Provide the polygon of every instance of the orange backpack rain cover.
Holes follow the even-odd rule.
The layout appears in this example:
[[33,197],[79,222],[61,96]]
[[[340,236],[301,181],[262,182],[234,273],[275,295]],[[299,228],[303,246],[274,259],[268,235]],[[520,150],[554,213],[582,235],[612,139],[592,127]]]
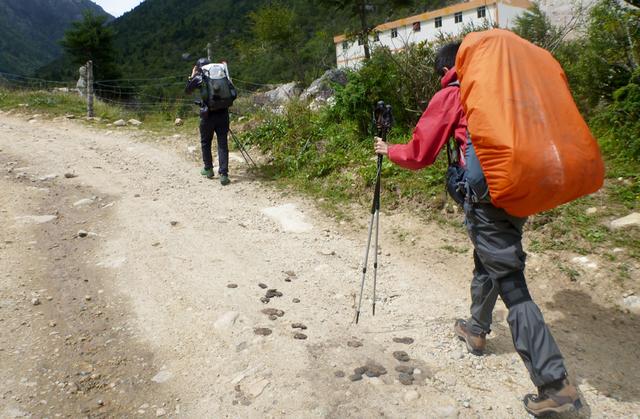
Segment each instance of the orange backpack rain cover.
[[565,74],[559,64],[550,53],[506,30],[494,29],[488,31],[471,33],[464,38],[456,58],[456,68],[461,87],[461,97],[472,141],[488,184],[493,204],[513,215],[523,217],[552,208],[598,190],[603,185],[604,167],[599,148],[577,108],[570,92]]

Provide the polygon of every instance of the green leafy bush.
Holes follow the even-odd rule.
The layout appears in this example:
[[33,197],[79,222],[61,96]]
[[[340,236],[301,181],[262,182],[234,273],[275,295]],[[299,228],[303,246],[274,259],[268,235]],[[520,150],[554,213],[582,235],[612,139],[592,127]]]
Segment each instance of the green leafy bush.
[[361,134],[371,133],[372,119],[371,112],[376,101],[382,100],[392,105],[394,118],[396,125],[405,128],[413,126],[427,106],[429,98],[440,88],[438,75],[433,71],[436,47],[432,44],[407,45],[401,53],[393,53],[387,48],[382,47],[375,49],[371,58],[357,71],[350,72],[348,76],[349,83],[345,86],[337,88],[335,105],[332,109],[332,113],[340,121],[355,121]]

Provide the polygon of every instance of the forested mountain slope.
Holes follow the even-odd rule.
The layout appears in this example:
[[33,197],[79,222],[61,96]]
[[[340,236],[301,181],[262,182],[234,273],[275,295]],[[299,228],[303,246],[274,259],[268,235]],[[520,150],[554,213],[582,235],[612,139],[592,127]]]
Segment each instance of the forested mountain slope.
[[55,59],[61,55],[62,51],[58,42],[63,36],[65,30],[72,21],[82,19],[82,11],[89,10],[97,14],[107,14],[101,7],[88,0],[1,0],[0,5],[0,58],[0,71],[22,74],[32,74],[33,70]]

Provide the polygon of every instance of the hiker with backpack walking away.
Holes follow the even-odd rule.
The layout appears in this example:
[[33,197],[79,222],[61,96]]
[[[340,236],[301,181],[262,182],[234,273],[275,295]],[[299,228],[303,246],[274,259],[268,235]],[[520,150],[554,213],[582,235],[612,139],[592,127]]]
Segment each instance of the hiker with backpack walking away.
[[228,175],[229,152],[228,145],[229,121],[229,108],[237,96],[237,94],[230,77],[226,62],[212,63],[207,58],[200,58],[196,63],[189,78],[185,91],[188,94],[199,88],[201,96],[200,105],[200,131],[202,155],[204,166],[200,174],[210,179],[214,177],[212,154],[211,148],[214,132],[216,136],[219,165],[220,183],[227,186],[230,182]]
[[[530,159],[557,158],[560,166],[568,163],[555,153],[560,146],[548,153],[544,150],[534,148],[523,160],[513,156],[499,160],[489,152],[504,151],[505,146],[489,148],[487,138],[495,121],[482,120],[482,111],[490,105],[495,112],[506,114],[516,113],[520,104],[515,100],[498,104],[490,103],[484,98],[484,109],[481,103],[472,112],[469,104],[475,97],[476,92],[465,88],[466,79],[461,78],[459,83],[456,61],[460,43],[451,43],[442,47],[437,54],[434,68],[441,76],[442,89],[435,94],[416,126],[411,141],[406,144],[389,145],[376,137],[374,149],[377,154],[386,155],[393,162],[405,168],[417,170],[432,164],[447,143],[450,166],[447,172],[447,188],[451,196],[464,207],[465,224],[474,247],[474,269],[471,284],[471,299],[470,316],[467,320],[459,319],[454,324],[454,334],[465,343],[470,353],[479,356],[485,352],[487,334],[491,332],[492,314],[498,294],[509,309],[508,320],[515,348],[528,370],[531,379],[538,389],[538,394],[529,394],[523,399],[526,411],[536,416],[579,409],[581,404],[577,390],[568,380],[563,357],[538,307],[531,299],[524,276],[525,256],[522,246],[522,232],[526,219],[525,212],[516,210],[514,215],[495,205],[493,180],[501,177],[489,172],[505,161],[522,167],[511,167],[505,176],[510,179],[526,175]],[[589,142],[595,142],[588,133],[582,155],[597,154],[593,160],[585,163],[580,175],[593,174],[594,184],[572,196],[592,192],[600,187],[602,176],[598,149],[591,146]],[[504,43],[491,43],[491,36],[503,37],[502,32],[485,31],[484,49],[477,53],[483,59],[503,47]],[[525,123],[538,116],[532,109],[537,98],[528,98],[526,88],[518,91],[528,118],[515,119]],[[548,174],[530,182],[550,188],[556,179],[548,180]],[[509,135],[517,130],[510,129],[514,124],[497,125]],[[485,72],[507,71],[506,78],[513,69],[499,69],[495,68],[483,68]],[[508,35],[503,35],[518,48],[526,48]],[[541,129],[547,129],[549,122],[537,125]],[[522,144],[537,141],[520,138]],[[511,64],[515,59],[498,61]],[[495,96],[496,89],[492,90],[487,86],[488,91]],[[451,138],[455,139],[453,148],[449,143]],[[539,195],[531,199],[545,200]],[[516,82],[521,75],[517,74],[513,76]],[[503,81],[502,86],[514,86]],[[563,124],[568,121],[558,118]],[[502,191],[495,189],[497,195]]]

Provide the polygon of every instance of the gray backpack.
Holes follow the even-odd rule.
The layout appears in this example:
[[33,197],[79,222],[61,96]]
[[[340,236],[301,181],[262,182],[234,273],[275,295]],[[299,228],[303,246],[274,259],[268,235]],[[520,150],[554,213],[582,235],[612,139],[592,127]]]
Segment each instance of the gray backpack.
[[210,64],[202,67],[204,88],[206,89],[206,95],[205,102],[209,110],[214,111],[226,109],[232,106],[237,96],[237,91],[225,72],[221,70],[218,64]]

